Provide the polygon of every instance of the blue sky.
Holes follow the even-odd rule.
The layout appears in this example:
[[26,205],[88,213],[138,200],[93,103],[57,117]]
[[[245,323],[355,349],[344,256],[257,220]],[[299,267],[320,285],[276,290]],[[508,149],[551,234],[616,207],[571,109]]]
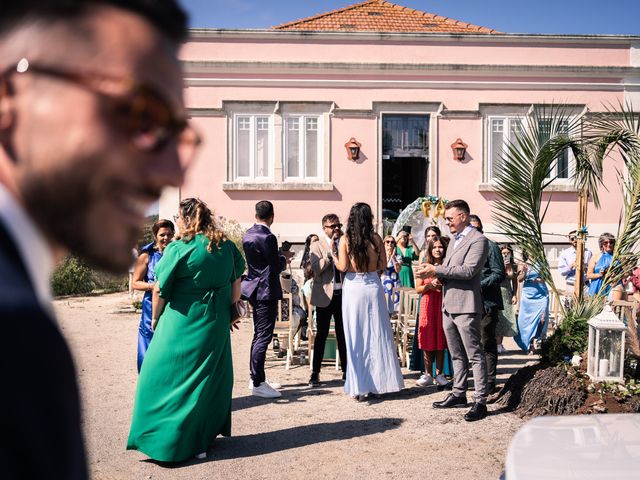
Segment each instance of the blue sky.
[[[640,35],[640,0],[397,0],[392,3],[511,33],[605,34],[619,34]],[[191,27],[262,29],[339,8],[359,2],[354,0],[180,0],[191,15]]]

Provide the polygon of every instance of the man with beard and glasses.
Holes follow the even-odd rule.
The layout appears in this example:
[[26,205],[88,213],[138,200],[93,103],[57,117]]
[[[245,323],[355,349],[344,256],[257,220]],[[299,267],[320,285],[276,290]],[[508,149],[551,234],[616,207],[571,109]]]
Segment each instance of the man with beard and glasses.
[[199,141],[196,133],[187,125],[182,96],[182,76],[176,52],[186,37],[187,16],[174,1],[130,0],[24,0],[0,2],[0,317],[2,321],[0,420],[0,465],[3,479],[59,478],[84,479],[88,475],[82,436],[77,382],[71,355],[54,319],[49,282],[54,264],[72,252],[92,265],[113,272],[125,272],[131,262],[131,248],[140,235],[147,207],[158,198],[163,187],[181,185],[186,167]]

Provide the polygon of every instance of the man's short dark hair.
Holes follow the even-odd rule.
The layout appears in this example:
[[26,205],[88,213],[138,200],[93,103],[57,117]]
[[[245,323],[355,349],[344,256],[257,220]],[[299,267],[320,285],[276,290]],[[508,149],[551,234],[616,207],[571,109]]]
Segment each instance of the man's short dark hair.
[[71,20],[76,19],[90,12],[93,7],[99,5],[112,6],[136,13],[151,23],[168,38],[177,44],[181,43],[187,39],[188,16],[175,0],[31,0],[3,0],[0,4],[0,35],[23,22],[27,22],[31,20]]
[[470,215],[470,208],[467,202],[461,199],[457,199],[447,202],[445,205],[445,210],[451,209],[452,208],[456,208],[467,215]]
[[326,214],[322,219],[322,223],[323,227],[327,222],[335,223],[333,222],[339,222],[339,218],[336,214],[332,213],[328,213],[330,214]]
[[568,233],[568,237],[572,237],[571,236],[576,234],[577,232],[577,230],[573,230]]
[[274,216],[274,209],[273,205],[270,201],[264,200],[258,202],[255,206],[255,215],[257,219],[264,221]]

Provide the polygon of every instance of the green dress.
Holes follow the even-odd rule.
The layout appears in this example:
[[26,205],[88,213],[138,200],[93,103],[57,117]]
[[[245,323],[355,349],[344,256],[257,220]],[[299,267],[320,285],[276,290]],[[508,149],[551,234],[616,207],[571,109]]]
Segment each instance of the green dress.
[[399,273],[400,283],[402,287],[409,287],[414,288],[415,286],[413,273],[412,266],[412,261],[420,259],[419,257],[414,251],[412,246],[407,246],[405,250],[404,256],[400,248],[401,247],[396,247],[397,254],[401,256],[402,261],[402,265],[401,269]]
[[214,245],[212,253],[207,251],[208,237],[198,234],[188,242],[174,241],[168,245],[156,267],[156,275],[161,295],[167,302],[147,352],[139,376],[127,449],[139,450],[155,460],[169,462],[184,461],[206,450],[218,434],[229,436],[231,428],[231,408],[233,377],[230,331],[231,284],[244,272],[245,262],[235,245],[229,241],[222,242],[218,250]]

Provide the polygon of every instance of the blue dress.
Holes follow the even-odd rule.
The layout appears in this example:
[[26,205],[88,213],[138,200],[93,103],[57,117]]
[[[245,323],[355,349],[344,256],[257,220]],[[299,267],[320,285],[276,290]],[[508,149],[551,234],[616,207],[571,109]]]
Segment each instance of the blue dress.
[[[138,338],[137,361],[137,368],[139,373],[145,355],[153,336],[153,330],[151,329],[152,309],[152,291],[145,291],[142,301],[142,314],[139,326]],[[156,283],[155,268],[157,263],[162,257],[162,253],[157,250],[153,242],[143,246],[140,253],[148,253],[149,260],[144,281],[152,283]]]
[[525,277],[517,322],[518,332],[514,339],[520,348],[524,351],[528,351],[530,346],[531,341],[534,337],[545,336],[548,323],[549,309],[549,292],[546,283],[535,281],[541,278],[539,274],[533,267],[529,266]]
[[[392,313],[398,310],[398,306],[400,294],[398,288],[400,287],[399,276],[394,267],[393,259],[390,258],[384,271],[381,276],[382,285],[386,296],[389,313]],[[401,261],[398,256],[397,261]]]
[[[609,293],[610,287],[609,285],[601,291],[600,290],[602,286],[604,278],[599,278],[591,280],[589,287],[588,294],[590,296],[594,296],[598,295],[605,296]],[[612,254],[604,251],[596,263],[594,269],[594,273],[599,273],[610,266],[612,262],[613,256]]]

